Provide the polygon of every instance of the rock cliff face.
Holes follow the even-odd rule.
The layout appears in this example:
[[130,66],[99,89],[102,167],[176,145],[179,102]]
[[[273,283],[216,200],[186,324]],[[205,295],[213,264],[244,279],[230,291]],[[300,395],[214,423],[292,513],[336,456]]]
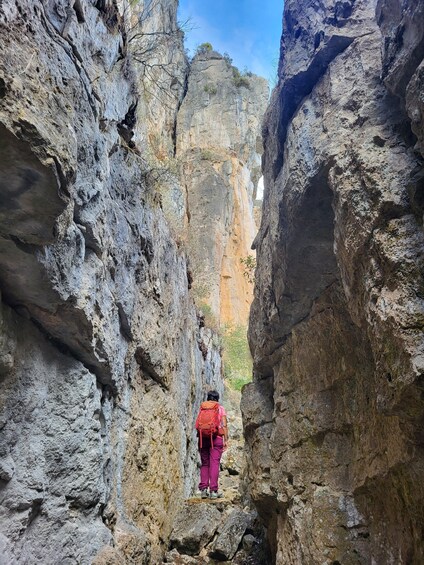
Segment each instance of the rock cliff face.
[[260,126],[268,98],[268,85],[265,79],[252,75],[241,76],[225,57],[213,51],[197,54],[191,64],[187,92],[178,114],[176,155],[182,170],[184,197],[186,204],[186,236],[198,298],[210,307],[213,315],[221,324],[246,325],[252,297],[252,285],[243,275],[243,267],[239,260],[252,253],[251,244],[257,232],[253,215],[253,199],[260,173],[260,160],[262,149]]
[[[159,141],[169,154],[173,151],[176,113],[184,92],[185,62],[180,35],[171,32],[174,41],[158,46],[153,63],[160,65],[158,74],[150,74],[143,32],[160,24],[176,29],[176,1],[155,2],[158,12],[145,12],[139,27],[128,5],[114,0],[79,1],[6,0],[1,4],[0,125],[1,208],[0,213],[0,285],[2,302],[0,320],[0,553],[4,563],[159,563],[180,501],[190,492],[196,470],[193,421],[206,386],[221,387],[220,357],[211,332],[201,327],[190,295],[185,254],[176,246],[159,204],[157,167],[148,154],[152,143],[154,114],[161,107]],[[157,102],[164,90],[174,92],[166,106]],[[170,63],[179,65],[179,75],[168,77]]]
[[326,2],[286,0],[279,83],[273,94],[264,125],[265,195],[261,229],[256,240],[258,264],[255,292],[250,321],[250,342],[254,357],[254,382],[245,388],[242,401],[246,439],[249,447],[249,487],[258,509],[267,525],[277,564],[338,564],[423,563],[424,490],[423,423],[424,410],[423,177],[423,62],[424,51],[423,2],[398,0]]

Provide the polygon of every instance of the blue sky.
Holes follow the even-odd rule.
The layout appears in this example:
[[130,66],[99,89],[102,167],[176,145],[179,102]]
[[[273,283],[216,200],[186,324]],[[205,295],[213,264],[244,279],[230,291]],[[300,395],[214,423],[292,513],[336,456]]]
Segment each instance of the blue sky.
[[196,46],[204,42],[210,42],[216,50],[222,53],[227,52],[233,60],[233,64],[242,71],[246,68],[254,73],[264,77],[273,83],[276,74],[281,32],[283,5],[283,0],[180,0],[179,15],[179,22],[191,19],[190,26],[194,28],[186,33],[186,45],[192,56]]

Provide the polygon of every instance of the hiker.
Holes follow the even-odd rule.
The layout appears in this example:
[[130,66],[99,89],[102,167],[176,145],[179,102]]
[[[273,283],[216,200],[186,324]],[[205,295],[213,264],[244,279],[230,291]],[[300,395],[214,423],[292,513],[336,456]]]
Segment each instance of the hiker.
[[202,403],[200,409],[196,422],[196,429],[198,434],[199,448],[201,463],[199,489],[201,493],[201,498],[208,498],[208,488],[212,499],[222,497],[222,493],[218,493],[218,482],[220,467],[220,461],[223,451],[227,450],[228,442],[228,438],[227,415],[223,406],[219,404],[219,392],[212,390],[207,395],[207,401]]

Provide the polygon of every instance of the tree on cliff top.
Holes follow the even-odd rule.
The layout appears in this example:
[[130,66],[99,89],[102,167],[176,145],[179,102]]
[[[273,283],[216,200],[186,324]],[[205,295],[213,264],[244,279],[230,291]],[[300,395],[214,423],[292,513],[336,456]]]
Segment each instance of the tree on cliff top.
[[129,16],[130,24],[127,32],[128,42],[128,52],[134,62],[138,64],[141,72],[141,78],[146,89],[146,83],[154,87],[155,92],[148,93],[159,98],[166,106],[166,100],[173,104],[178,96],[178,89],[173,88],[177,83],[180,88],[184,86],[178,78],[181,74],[181,59],[179,55],[184,35],[190,24],[189,20],[184,22],[170,21],[170,26],[163,19],[161,0],[151,0],[143,1],[139,0],[131,2],[132,9]]

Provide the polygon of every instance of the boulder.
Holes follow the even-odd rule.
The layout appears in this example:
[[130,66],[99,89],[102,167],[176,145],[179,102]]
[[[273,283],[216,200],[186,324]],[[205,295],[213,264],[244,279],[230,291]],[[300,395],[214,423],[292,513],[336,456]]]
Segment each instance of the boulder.
[[201,550],[213,537],[221,521],[221,513],[215,506],[207,504],[186,504],[181,512],[177,517],[170,538],[170,547],[178,549],[181,552],[190,555],[197,555]]
[[231,560],[235,554],[246,530],[252,523],[254,519],[254,515],[250,512],[248,512],[236,507],[231,512],[226,520],[219,529],[218,534],[211,547],[209,554],[212,558],[219,560]]

